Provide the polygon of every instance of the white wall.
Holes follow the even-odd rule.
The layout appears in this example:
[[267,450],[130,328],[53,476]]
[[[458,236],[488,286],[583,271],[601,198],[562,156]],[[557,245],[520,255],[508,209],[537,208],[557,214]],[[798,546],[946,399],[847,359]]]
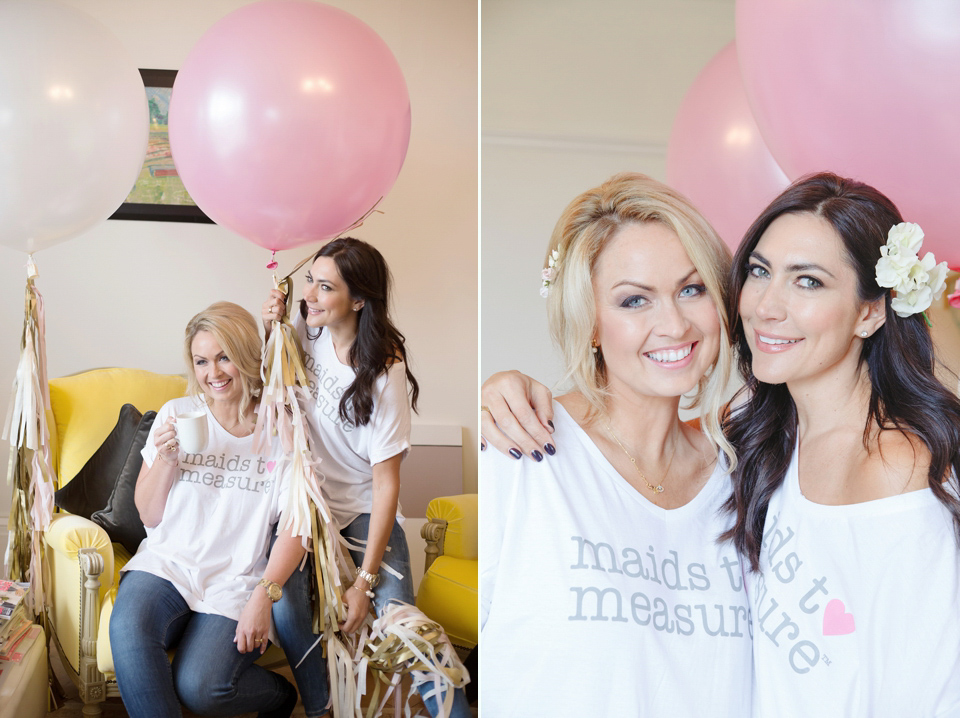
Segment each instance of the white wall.
[[482,79],[482,303],[481,377],[513,367],[553,384],[559,377],[559,367],[547,332],[545,312],[539,290],[545,250],[557,217],[573,197],[619,171],[634,170],[665,180],[666,147],[673,118],[688,87],[705,64],[734,37],[734,0],[547,0],[483,0],[482,7],[483,72]]
[[[380,207],[384,212],[353,233],[381,249],[395,277],[395,319],[408,340],[412,368],[421,384],[420,424],[464,426],[464,490],[476,491],[477,408],[476,397],[478,317],[477,298],[477,8],[475,0],[326,0],[364,20],[389,44],[404,73],[411,97],[413,124],[409,150],[397,183]],[[35,254],[40,273],[37,285],[46,302],[48,375],[55,377],[101,366],[129,366],[169,373],[184,372],[181,348],[182,329],[192,315],[215,300],[232,300],[258,314],[272,279],[265,267],[269,252],[218,226],[110,220],[78,237]],[[251,0],[62,0],[97,18],[122,40],[140,68],[178,69],[201,35],[220,18]],[[0,246],[0,409],[5,411],[19,353],[26,255]],[[320,245],[313,245],[277,254],[283,272]],[[11,494],[3,480],[0,490],[0,520],[5,527]],[[0,443],[0,466],[5,477],[9,445]]]

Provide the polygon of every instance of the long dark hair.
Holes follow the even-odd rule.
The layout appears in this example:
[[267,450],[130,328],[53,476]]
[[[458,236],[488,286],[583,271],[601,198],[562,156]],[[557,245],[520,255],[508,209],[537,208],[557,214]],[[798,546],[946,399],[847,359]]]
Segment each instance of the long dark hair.
[[859,362],[867,366],[871,387],[868,415],[863,437],[865,447],[875,427],[893,428],[920,438],[932,454],[927,481],[934,494],[953,514],[957,539],[960,543],[960,501],[942,483],[950,468],[955,483],[960,472],[960,401],[935,377],[935,359],[931,335],[921,314],[900,318],[891,308],[891,292],[876,284],[875,267],[890,228],[903,221],[895,205],[881,193],[867,185],[829,173],[821,173],[798,179],[766,208],[748,230],[733,260],[727,313],[732,319],[731,334],[745,386],[741,390],[746,404],[726,419],[725,430],[740,460],[733,476],[735,489],[725,508],[738,514],[736,524],[723,537],[733,539],[737,549],[749,559],[752,570],[757,570],[769,499],[783,481],[794,451],[797,434],[797,411],[786,385],[758,382],[752,371],[752,357],[738,310],[752,252],[771,223],[784,213],[810,213],[830,223],[842,240],[847,260],[858,276],[858,299],[863,302],[885,301],[886,322],[863,343]]
[[[329,242],[318,251],[312,261],[320,257],[328,257],[333,260],[353,299],[364,303],[358,312],[357,335],[349,351],[348,360],[356,375],[355,379],[342,395],[339,406],[339,418],[362,426],[369,422],[373,409],[373,390],[378,377],[397,361],[404,361],[406,378],[411,388],[411,407],[416,410],[419,393],[419,386],[408,366],[404,335],[394,326],[389,316],[390,273],[382,254],[370,244],[354,238],[342,237]],[[305,299],[300,301],[300,315],[306,319],[307,313]]]

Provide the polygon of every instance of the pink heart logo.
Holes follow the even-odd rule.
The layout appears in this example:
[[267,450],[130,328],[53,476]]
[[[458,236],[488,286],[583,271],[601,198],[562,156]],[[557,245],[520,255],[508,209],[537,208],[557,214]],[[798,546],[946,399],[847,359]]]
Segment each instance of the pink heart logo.
[[274,469],[276,465],[276,461],[268,461],[267,464],[268,472],[273,472]]
[[824,613],[823,622],[823,635],[827,636],[832,635],[846,635],[854,632],[855,628],[854,616],[850,613],[845,612],[845,605],[840,599],[832,599],[827,605]]

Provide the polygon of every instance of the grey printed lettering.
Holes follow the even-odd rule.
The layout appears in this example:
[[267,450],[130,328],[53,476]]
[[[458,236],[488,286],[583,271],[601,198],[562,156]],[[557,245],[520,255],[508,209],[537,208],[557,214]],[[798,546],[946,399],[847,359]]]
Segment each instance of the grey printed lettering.
[[771,569],[781,583],[789,583],[793,581],[796,575],[796,570],[803,564],[795,552],[791,552],[784,560],[774,565]]
[[700,610],[702,615],[702,624],[706,633],[711,636],[722,636],[726,637],[731,635],[724,630],[724,607],[719,604],[715,604],[714,608],[718,609],[718,613],[720,620],[718,629],[712,631],[708,623],[707,608],[705,604],[698,604],[693,607]]
[[774,645],[779,646],[779,642],[777,641],[777,637],[785,628],[790,627],[791,631],[787,635],[787,639],[794,640],[799,636],[799,628],[786,612],[782,612],[783,620],[774,630],[772,633],[765,631],[765,634],[773,641]]
[[[795,644],[792,648],[789,654],[789,662],[792,669],[799,674],[804,674],[809,672],[810,668],[817,664],[820,658],[820,653],[819,649],[815,644],[808,640],[803,640]],[[799,665],[798,658],[803,659],[804,663]]]
[[[734,591],[739,592],[743,589],[743,580],[739,570],[740,566],[739,560],[731,560],[728,556],[724,556],[721,562],[721,567],[725,569],[727,572],[731,587]],[[733,569],[737,569],[735,573]]]
[[[583,611],[585,594],[592,594],[596,599],[596,614],[589,619],[593,621],[606,621],[610,620],[627,623],[628,619],[622,615],[622,598],[619,591],[613,588],[600,589],[599,587],[571,587],[571,591],[577,593],[577,611],[575,616],[571,616],[568,620],[587,620]],[[604,615],[604,609],[605,597],[612,594],[616,600],[616,615],[611,618]]]
[[[609,544],[603,542],[595,544],[582,537],[575,536],[571,539],[578,542],[579,556],[578,563],[571,566],[571,569],[580,569],[588,567],[585,561],[586,548],[588,547],[592,550],[594,562],[592,568],[598,570],[603,570],[612,573],[623,573],[617,565],[616,553],[613,547]],[[609,560],[609,568],[605,568],[601,562],[601,553],[605,554]]]
[[825,588],[826,577],[822,577],[813,581],[813,587],[800,599],[799,606],[801,610],[808,614],[814,613],[820,608],[820,604],[816,603],[811,606],[809,604],[814,595],[818,592],[828,595],[830,594]]

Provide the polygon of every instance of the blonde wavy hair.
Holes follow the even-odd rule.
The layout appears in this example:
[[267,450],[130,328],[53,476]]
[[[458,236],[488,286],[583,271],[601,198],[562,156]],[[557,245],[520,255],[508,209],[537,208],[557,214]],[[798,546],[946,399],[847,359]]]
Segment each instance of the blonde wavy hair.
[[591,344],[596,332],[596,308],[592,278],[597,260],[610,241],[623,226],[636,223],[658,222],[673,230],[699,273],[715,306],[721,325],[721,343],[718,357],[701,379],[688,408],[700,407],[701,429],[726,457],[731,470],[737,464],[733,448],[724,436],[721,427],[724,392],[730,377],[733,359],[726,308],[726,282],[732,255],[710,225],[685,197],[658,181],[640,173],[619,173],[595,188],[582,193],[567,206],[556,224],[546,256],[545,265],[554,249],[560,255],[551,280],[547,303],[548,321],[553,340],[562,353],[565,373],[561,383],[570,384],[588,400],[593,414],[603,412],[607,391],[607,377],[602,355],[591,352]]
[[243,420],[249,408],[257,402],[263,386],[260,374],[262,345],[256,320],[247,310],[231,302],[221,301],[213,304],[197,314],[190,320],[185,330],[184,349],[188,370],[186,374],[188,394],[205,396],[197,380],[193,365],[192,341],[200,331],[210,332],[231,362],[238,368],[243,395],[239,407],[238,419]]

